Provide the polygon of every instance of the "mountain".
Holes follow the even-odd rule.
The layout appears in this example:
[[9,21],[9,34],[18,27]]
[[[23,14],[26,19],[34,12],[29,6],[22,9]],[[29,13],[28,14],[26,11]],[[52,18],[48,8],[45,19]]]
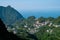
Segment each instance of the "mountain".
[[10,6],[5,7],[1,6],[0,7],[0,17],[6,25],[8,25],[12,24],[16,21],[18,20],[22,21],[22,20],[24,17],[16,10]]

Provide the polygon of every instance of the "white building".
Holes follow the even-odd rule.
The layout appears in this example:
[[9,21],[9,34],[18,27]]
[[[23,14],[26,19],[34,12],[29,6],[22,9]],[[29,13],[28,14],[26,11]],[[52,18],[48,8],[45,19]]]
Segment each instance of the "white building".
[[53,31],[52,29],[45,30],[47,31],[47,32],[51,34]]
[[54,27],[60,27],[60,25],[57,25],[53,24]]

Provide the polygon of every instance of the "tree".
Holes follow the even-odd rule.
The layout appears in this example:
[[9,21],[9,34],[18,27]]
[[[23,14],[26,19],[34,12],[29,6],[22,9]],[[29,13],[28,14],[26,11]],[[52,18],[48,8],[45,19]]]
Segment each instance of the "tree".
[[48,17],[47,20],[52,21],[55,19],[52,17]]
[[29,27],[33,27],[34,22],[35,24],[35,18],[37,17],[33,16],[29,16],[27,19],[27,23]]
[[45,18],[43,17],[41,17],[39,18],[38,19],[39,22],[44,22],[45,20]]
[[58,17],[53,21],[55,25],[56,24],[60,24],[60,16]]
[[32,19],[30,20],[37,18],[34,16],[29,16],[28,19]]

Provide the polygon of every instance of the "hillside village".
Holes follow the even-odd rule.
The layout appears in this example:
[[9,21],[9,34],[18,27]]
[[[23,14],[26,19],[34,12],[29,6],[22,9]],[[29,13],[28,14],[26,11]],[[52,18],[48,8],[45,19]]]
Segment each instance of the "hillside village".
[[[49,17],[48,18],[42,17],[37,18],[34,16],[30,16],[26,18],[25,18],[16,10],[10,6],[5,7],[1,6],[0,7],[0,17],[4,23],[8,31],[13,33],[22,38],[28,39],[29,40],[33,40],[37,38],[39,40],[60,40],[60,16],[56,17],[57,18]],[[46,16],[47,16],[47,15],[46,14]]]
[[[27,21],[25,20],[22,22],[22,24],[18,22],[18,24],[16,26],[11,28],[9,27],[7,28],[7,30],[12,30],[14,34],[15,33],[16,34],[17,33],[17,29],[21,28],[20,25],[18,25],[18,24],[24,25],[22,26],[22,30],[26,30],[28,32],[32,34],[37,33],[39,31],[39,28],[41,28],[41,27],[46,27],[47,25],[48,27],[60,27],[60,24],[56,24],[51,21],[48,20],[47,21],[39,22],[40,20],[34,19],[34,17],[33,16],[30,18],[31,20],[28,19]],[[49,30],[46,30],[48,32],[50,29]],[[31,19],[33,17],[33,19]],[[35,21],[33,22],[33,21]],[[51,18],[52,19],[52,18]],[[29,21],[28,21],[29,20]],[[32,21],[32,22],[31,22]],[[30,23],[29,23],[30,22]]]
[[[34,26],[34,30],[33,30],[30,28],[27,29],[30,30],[31,33],[39,31],[35,29],[40,29],[38,28],[46,26],[50,27],[54,26],[55,27],[60,27],[60,25],[54,24],[50,21],[46,21],[46,22],[39,23],[39,21],[37,21],[32,25]],[[25,28],[29,27],[26,25],[28,24],[24,25]],[[49,31],[49,30],[48,29],[48,31]]]

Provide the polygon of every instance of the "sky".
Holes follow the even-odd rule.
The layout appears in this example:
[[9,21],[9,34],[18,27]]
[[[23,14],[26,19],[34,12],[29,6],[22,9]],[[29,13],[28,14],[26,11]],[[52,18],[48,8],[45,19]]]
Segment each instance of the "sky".
[[[27,15],[31,16],[31,15],[35,15],[36,16],[37,12],[42,11],[46,13],[45,11],[60,11],[60,0],[0,0],[0,6],[7,6],[9,5],[17,10],[22,13],[23,16],[24,15],[24,17],[27,17]],[[41,12],[37,14],[42,14]],[[36,12],[36,13],[35,13]],[[55,12],[54,12],[55,13]],[[59,13],[60,13],[60,12]],[[44,13],[43,13],[44,14]],[[59,15],[60,15],[60,14]],[[37,15],[38,16],[38,15]]]

